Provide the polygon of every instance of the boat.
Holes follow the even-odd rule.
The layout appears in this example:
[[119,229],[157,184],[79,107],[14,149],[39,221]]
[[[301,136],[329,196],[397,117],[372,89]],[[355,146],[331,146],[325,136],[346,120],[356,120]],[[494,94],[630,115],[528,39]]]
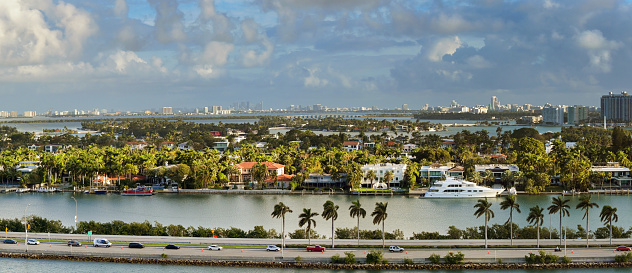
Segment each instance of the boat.
[[504,188],[496,189],[484,186],[480,186],[473,182],[472,182],[451,177],[447,177],[446,180],[441,180],[435,181],[428,191],[420,198],[474,198],[497,197],[505,190]]
[[121,195],[124,196],[150,196],[154,194],[154,192],[152,188],[150,187],[138,187],[134,189],[127,189],[121,192]]

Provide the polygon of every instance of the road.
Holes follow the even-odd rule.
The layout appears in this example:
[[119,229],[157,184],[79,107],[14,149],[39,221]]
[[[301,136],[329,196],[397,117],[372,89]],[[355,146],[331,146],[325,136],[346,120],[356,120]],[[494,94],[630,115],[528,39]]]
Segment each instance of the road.
[[[294,260],[299,255],[307,261],[321,259],[329,261],[330,257],[338,254],[343,258],[346,252],[352,252],[356,258],[364,258],[371,248],[329,248],[324,252],[308,252],[303,248],[287,248],[282,252],[267,252],[263,246],[270,244],[280,244],[280,239],[233,239],[181,237],[119,236],[92,236],[92,238],[106,238],[115,243],[111,248],[93,247],[90,243],[80,247],[70,247],[63,243],[48,242],[48,234],[42,233],[30,233],[28,238],[37,238],[42,244],[34,246],[28,246],[28,252],[61,255],[159,258],[163,253],[175,259],[262,261]],[[537,253],[537,248],[493,248],[487,249],[470,247],[483,245],[483,240],[405,240],[401,241],[388,241],[386,245],[397,245],[409,248],[403,253],[390,253],[386,250],[383,257],[394,262],[404,258],[409,258],[419,262],[423,261],[432,254],[438,254],[443,257],[450,252],[461,251],[469,261],[491,262],[499,258],[508,261],[522,259],[531,252]],[[599,247],[595,246],[587,249],[583,247],[567,248],[565,252],[562,244],[562,251],[554,254],[571,258],[577,261],[611,261],[618,252],[614,252],[612,247]],[[9,238],[21,239],[19,245],[0,244],[0,252],[26,252],[23,233],[8,233]],[[51,241],[59,240],[78,239],[85,242],[89,238],[85,235],[63,234],[50,234]],[[361,245],[374,245],[373,249],[381,249],[381,240],[360,240]],[[147,246],[143,249],[131,249],[127,247],[127,242],[143,242]],[[215,244],[227,246],[221,251],[208,251],[206,245]],[[336,240],[336,245],[357,245],[357,240]],[[535,244],[535,240],[514,240],[514,245],[524,245]],[[509,240],[489,240],[490,245],[509,245]],[[163,249],[165,244],[173,243],[183,247],[178,250]],[[286,240],[286,244],[307,244],[307,240],[291,240]],[[330,245],[331,240],[312,240],[312,244]],[[585,245],[585,240],[569,240],[568,245]],[[541,244],[552,245],[558,244],[559,240],[548,240],[541,240]],[[596,245],[606,245],[609,240],[590,240]],[[630,239],[612,241],[616,244],[630,244]],[[411,248],[406,246],[422,246],[426,248]],[[547,248],[546,252],[553,253],[552,248]],[[436,246],[436,248],[427,248],[428,246]],[[457,245],[461,247],[447,247]]]

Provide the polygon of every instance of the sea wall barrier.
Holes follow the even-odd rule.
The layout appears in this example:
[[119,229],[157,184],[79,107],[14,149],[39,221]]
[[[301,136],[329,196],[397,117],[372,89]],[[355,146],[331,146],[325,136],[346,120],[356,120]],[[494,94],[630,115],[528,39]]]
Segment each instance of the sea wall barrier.
[[356,259],[357,264],[331,264],[329,259],[319,258],[303,259],[300,263],[291,258],[284,259],[280,257],[263,259],[250,257],[238,257],[241,259],[233,259],[234,257],[224,257],[220,260],[210,256],[204,257],[188,257],[172,255],[151,255],[107,254],[107,256],[91,256],[79,253],[73,254],[58,254],[1,252],[0,257],[5,258],[41,259],[73,261],[108,262],[139,264],[150,264],[200,266],[215,266],[277,268],[320,269],[345,270],[352,270],[356,269],[365,270],[448,270],[481,269],[495,270],[510,269],[564,269],[587,268],[619,268],[632,267],[632,262],[619,263],[607,261],[560,263],[552,264],[526,264],[523,259],[519,261],[504,260],[500,263],[494,259],[486,259],[486,261],[466,260],[464,264],[436,264],[424,263],[404,264],[398,259],[391,260],[389,264],[364,264],[365,259]]

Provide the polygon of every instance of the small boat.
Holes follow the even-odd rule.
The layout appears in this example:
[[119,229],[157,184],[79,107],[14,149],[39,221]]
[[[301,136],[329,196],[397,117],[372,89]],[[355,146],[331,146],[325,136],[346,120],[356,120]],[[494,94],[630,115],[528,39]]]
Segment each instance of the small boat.
[[17,188],[16,191],[16,193],[25,193],[30,191],[30,189],[28,188]]
[[94,190],[89,193],[91,194],[107,194],[107,190]]
[[154,194],[154,192],[152,188],[150,187],[138,187],[134,189],[127,189],[121,192],[121,195],[124,196],[150,196]]
[[496,189],[484,186],[480,186],[473,182],[447,177],[446,180],[441,180],[435,181],[428,191],[425,194],[422,198],[474,198],[497,197],[505,190],[504,188]]

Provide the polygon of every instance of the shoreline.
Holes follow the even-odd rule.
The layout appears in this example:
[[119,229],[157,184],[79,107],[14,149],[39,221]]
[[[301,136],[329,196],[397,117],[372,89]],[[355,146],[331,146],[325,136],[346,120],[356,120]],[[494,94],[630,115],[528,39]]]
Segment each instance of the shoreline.
[[593,262],[536,264],[516,263],[474,263],[452,264],[431,264],[427,263],[407,264],[337,264],[317,262],[278,261],[272,262],[238,261],[216,260],[180,259],[172,259],[167,256],[155,258],[123,258],[94,256],[90,257],[82,256],[78,256],[25,253],[11,253],[1,252],[0,258],[37,259],[69,261],[96,262],[139,264],[177,265],[194,266],[240,267],[249,268],[278,268],[301,269],[358,270],[452,270],[475,269],[501,270],[524,269],[565,269],[588,268],[625,268],[632,267],[632,262]]

